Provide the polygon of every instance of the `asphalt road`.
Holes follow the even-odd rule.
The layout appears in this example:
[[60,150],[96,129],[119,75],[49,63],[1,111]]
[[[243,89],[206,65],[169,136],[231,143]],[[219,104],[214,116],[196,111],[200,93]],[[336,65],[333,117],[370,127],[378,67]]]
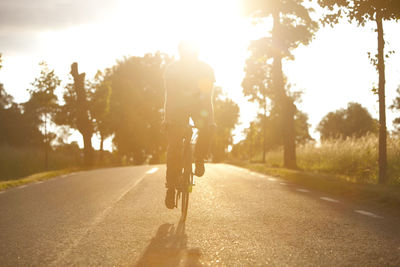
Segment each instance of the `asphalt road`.
[[104,169],[76,173],[13,189],[0,193],[0,266],[209,266],[381,266],[386,265],[400,266],[400,219],[367,207],[362,207],[267,176],[254,173],[240,168],[222,164],[208,164],[206,168],[206,176],[197,179],[190,201],[188,218],[185,225],[179,222],[180,210],[167,210],[164,206],[164,183],[165,165]]

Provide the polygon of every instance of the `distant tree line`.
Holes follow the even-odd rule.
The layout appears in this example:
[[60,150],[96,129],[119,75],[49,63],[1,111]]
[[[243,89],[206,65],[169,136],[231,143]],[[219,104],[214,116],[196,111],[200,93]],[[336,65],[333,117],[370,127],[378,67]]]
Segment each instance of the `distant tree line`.
[[[71,80],[61,89],[61,81],[49,67],[44,62],[40,63],[41,72],[31,85],[29,91],[30,97],[27,102],[19,104],[13,102],[13,98],[6,92],[2,84],[0,84],[0,146],[5,145],[13,147],[33,147],[40,151],[39,156],[43,155],[43,167],[47,170],[49,158],[53,152],[61,147],[73,146],[82,156],[82,165],[87,166],[104,164],[104,157],[112,157],[114,164],[128,164],[159,163],[165,159],[166,139],[161,127],[163,116],[164,92],[163,74],[166,66],[175,60],[164,53],[147,54],[142,57],[127,57],[120,60],[113,66],[102,71],[98,71],[93,80],[87,80],[85,73],[79,72],[77,62],[71,65]],[[212,145],[211,158],[215,161],[221,161],[225,159],[228,152],[228,147],[233,144],[232,132],[238,122],[239,106],[222,94],[221,88],[216,88],[214,98],[217,128],[215,139]],[[76,143],[68,145],[65,141],[68,136],[68,129],[75,129],[81,134],[84,146],[83,151],[78,148]],[[113,154],[104,151],[104,141],[111,136],[114,149]],[[95,134],[100,138],[100,151],[94,151],[91,140]],[[56,89],[62,91],[62,100],[58,100]]]
[[[378,130],[379,124],[377,120],[372,117],[366,108],[357,103],[351,102],[346,109],[340,109],[328,113],[322,118],[316,129],[320,134],[321,141],[335,139],[360,138],[369,134],[378,134]],[[244,130],[245,138],[241,141],[233,146],[232,152],[234,158],[245,160],[260,160],[259,156],[263,153],[263,149],[264,143],[266,152],[274,150],[282,146],[283,141],[278,126],[278,118],[271,115],[267,116],[266,123],[266,134],[264,135],[263,129],[262,114],[257,119],[251,122],[249,127]],[[295,117],[296,146],[316,141],[309,135],[308,115],[298,110]]]

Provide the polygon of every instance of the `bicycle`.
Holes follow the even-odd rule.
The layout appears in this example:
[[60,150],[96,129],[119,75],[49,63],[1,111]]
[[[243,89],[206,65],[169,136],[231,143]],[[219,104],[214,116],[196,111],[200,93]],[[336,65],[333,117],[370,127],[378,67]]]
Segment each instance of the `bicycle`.
[[175,199],[175,207],[178,208],[178,203],[181,198],[181,220],[185,221],[187,217],[187,213],[189,204],[189,195],[192,191],[194,185],[194,174],[192,168],[193,158],[192,151],[193,139],[192,141],[193,134],[193,130],[194,126],[188,125],[185,130],[182,157],[183,155],[183,171],[181,176],[178,182],[178,185],[176,189],[177,193]]

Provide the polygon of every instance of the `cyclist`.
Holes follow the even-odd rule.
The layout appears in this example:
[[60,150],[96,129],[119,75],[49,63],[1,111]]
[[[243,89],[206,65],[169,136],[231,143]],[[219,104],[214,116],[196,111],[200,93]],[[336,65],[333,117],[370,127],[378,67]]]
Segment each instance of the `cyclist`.
[[186,127],[191,117],[198,131],[198,137],[194,151],[195,175],[200,177],[204,175],[205,170],[204,165],[204,161],[207,156],[210,144],[212,132],[215,127],[212,100],[212,95],[213,85],[215,81],[213,69],[207,64],[198,60],[198,49],[191,43],[187,41],[181,41],[178,47],[180,59],[168,66],[164,74],[164,79],[166,92],[165,97],[165,105],[164,124],[167,129],[167,137],[168,141],[167,158],[166,185],[167,190],[165,200],[166,207],[172,210],[175,206],[175,190],[178,180],[182,173],[182,161],[183,139]]

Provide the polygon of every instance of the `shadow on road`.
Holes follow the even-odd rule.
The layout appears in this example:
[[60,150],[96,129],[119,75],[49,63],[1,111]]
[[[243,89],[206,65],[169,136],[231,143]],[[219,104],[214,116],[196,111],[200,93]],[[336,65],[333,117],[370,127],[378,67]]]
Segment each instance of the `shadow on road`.
[[201,253],[199,249],[187,249],[187,236],[185,232],[185,222],[180,221],[175,229],[174,224],[167,223],[163,224],[159,227],[155,236],[147,247],[139,260],[135,266],[202,266],[199,260],[200,259]]

